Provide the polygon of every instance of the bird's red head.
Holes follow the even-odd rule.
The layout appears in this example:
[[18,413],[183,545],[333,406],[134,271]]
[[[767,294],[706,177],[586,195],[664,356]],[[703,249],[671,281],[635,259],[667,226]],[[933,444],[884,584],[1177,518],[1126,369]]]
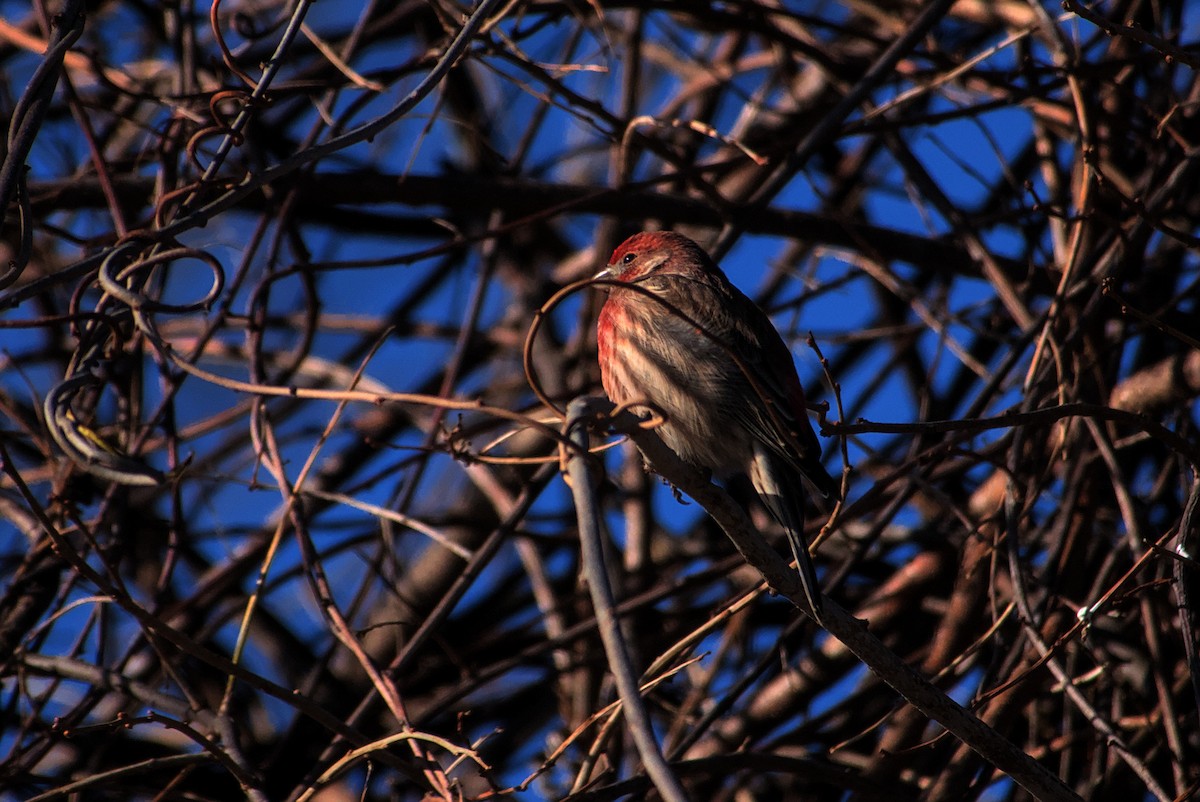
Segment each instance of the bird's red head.
[[603,274],[626,282],[639,279],[654,271],[687,272],[710,269],[711,261],[701,247],[685,236],[669,231],[640,232],[630,237],[615,249]]

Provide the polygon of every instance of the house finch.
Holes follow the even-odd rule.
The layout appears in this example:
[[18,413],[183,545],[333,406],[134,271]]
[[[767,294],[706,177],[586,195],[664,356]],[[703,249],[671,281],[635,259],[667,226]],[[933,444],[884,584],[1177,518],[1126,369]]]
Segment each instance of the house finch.
[[819,612],[821,595],[803,532],[805,496],[802,479],[806,479],[824,498],[840,498],[840,488],[820,463],[820,446],[808,420],[804,395],[790,351],[764,312],[733,285],[703,249],[687,237],[671,232],[643,232],[630,237],[615,250],[605,270],[598,275],[643,288],[646,292],[613,287],[598,317],[599,363],[604,390],[615,404],[646,400],[666,413],[666,422],[656,430],[663,441],[686,462],[726,479],[747,475],[765,507],[784,528],[795,557],[805,595],[814,612]]

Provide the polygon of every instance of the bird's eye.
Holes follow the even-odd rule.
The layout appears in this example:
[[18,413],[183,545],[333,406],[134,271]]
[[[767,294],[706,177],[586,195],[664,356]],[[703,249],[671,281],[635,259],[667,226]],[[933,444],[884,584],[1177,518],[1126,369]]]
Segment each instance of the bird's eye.
[[622,264],[628,265],[633,262],[636,258],[636,253],[627,253],[622,260]]

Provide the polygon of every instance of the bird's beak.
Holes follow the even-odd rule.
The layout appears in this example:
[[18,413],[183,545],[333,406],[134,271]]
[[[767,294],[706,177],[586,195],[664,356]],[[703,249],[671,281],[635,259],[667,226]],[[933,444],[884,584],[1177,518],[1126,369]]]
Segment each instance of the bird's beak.
[[601,279],[611,279],[617,277],[617,271],[615,270],[613,265],[606,265],[603,269],[592,276],[592,280]]

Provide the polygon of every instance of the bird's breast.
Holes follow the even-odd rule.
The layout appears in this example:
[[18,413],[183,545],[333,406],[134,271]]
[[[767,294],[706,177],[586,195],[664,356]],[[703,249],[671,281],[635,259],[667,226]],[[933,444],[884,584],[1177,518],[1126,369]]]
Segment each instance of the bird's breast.
[[668,315],[655,314],[631,304],[615,304],[611,300],[602,310],[598,327],[598,346],[603,387],[611,400],[618,405],[644,401],[658,408],[668,420],[655,431],[683,460],[721,475],[742,471],[752,458],[750,439],[740,425],[727,413],[732,400],[725,397],[730,389],[729,370],[735,368],[721,348],[697,333],[693,327]]

